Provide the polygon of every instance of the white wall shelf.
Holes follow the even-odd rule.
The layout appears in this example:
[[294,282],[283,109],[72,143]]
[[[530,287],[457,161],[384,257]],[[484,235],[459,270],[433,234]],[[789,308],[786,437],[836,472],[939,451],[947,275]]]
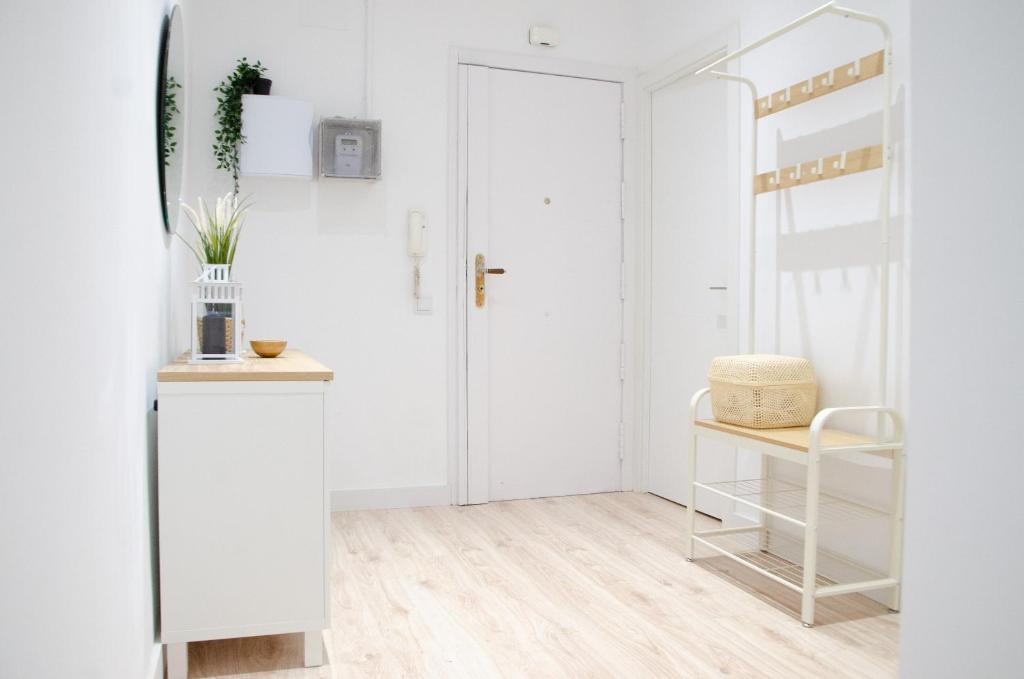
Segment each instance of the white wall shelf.
[[242,95],[242,126],[245,139],[239,150],[239,167],[241,176],[312,178],[313,160],[312,149],[314,108],[312,102],[270,95]]

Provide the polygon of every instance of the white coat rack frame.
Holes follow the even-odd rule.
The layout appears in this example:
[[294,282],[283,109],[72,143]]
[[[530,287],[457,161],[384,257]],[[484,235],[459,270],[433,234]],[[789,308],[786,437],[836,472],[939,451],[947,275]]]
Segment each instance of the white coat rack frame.
[[[750,212],[748,218],[748,290],[747,347],[750,354],[756,351],[756,196],[870,170],[881,169],[879,275],[879,360],[876,404],[822,409],[808,427],[761,430],[740,427],[701,418],[698,409],[710,390],[703,389],[694,394],[689,408],[691,425],[687,514],[688,529],[687,559],[692,561],[697,543],[739,563],[800,594],[803,626],[813,627],[816,598],[890,588],[890,610],[899,611],[902,558],[904,467],[903,418],[888,404],[889,280],[889,229],[892,168],[891,115],[891,31],[883,19],[829,2],[771,33],[702,67],[697,73],[745,84],[751,96]],[[759,119],[815,100],[875,77],[883,78],[881,143],[758,173],[757,136]],[[824,15],[835,15],[876,25],[883,35],[883,49],[815,75],[760,98],[753,80],[716,69]],[[874,519],[889,521],[890,555],[887,572],[876,572],[854,560],[819,548],[818,531],[822,523]],[[826,457],[891,468],[890,507],[880,509],[821,490],[821,464]],[[762,454],[761,479],[697,482],[698,439],[712,439]],[[695,531],[695,502],[698,490],[723,496],[758,512],[760,518],[755,525]],[[876,418],[876,436],[865,436],[824,426],[837,414],[862,414]],[[801,485],[773,478],[772,459],[786,460],[805,467],[805,483]],[[790,525],[790,530],[776,530],[777,525]]]

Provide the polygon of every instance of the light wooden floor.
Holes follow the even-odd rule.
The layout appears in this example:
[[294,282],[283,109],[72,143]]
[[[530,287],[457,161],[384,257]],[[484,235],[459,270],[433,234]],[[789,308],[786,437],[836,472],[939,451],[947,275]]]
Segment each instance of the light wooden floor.
[[818,625],[810,631],[800,626],[797,595],[719,557],[687,564],[683,555],[684,508],[647,494],[617,493],[496,503],[479,506],[350,512],[333,514],[332,629],[324,634],[330,665],[303,669],[301,636],[291,635],[190,644],[190,677],[257,677],[264,679],[446,677],[613,677],[631,679],[643,677],[896,677],[897,672],[898,616],[859,594],[819,600]]

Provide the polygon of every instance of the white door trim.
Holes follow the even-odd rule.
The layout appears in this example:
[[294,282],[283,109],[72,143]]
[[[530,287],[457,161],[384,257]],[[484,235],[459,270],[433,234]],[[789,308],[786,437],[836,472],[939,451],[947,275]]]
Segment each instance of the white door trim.
[[[635,299],[631,283],[634,279],[636,254],[636,223],[634,190],[629,179],[635,175],[635,125],[634,108],[636,79],[631,69],[546,57],[452,47],[449,56],[448,182],[449,186],[448,224],[456,227],[448,229],[448,437],[449,452],[448,471],[452,504],[466,504],[468,500],[468,474],[467,313],[467,240],[466,201],[468,181],[464,173],[466,126],[460,115],[466,94],[466,83],[460,76],[460,65],[470,65],[607,81],[621,84],[623,88],[624,110],[623,176],[626,180],[625,217],[623,224],[623,256],[625,260],[626,292],[623,307],[623,333],[626,357],[634,357]],[[631,359],[627,361],[626,377],[623,384],[623,414],[625,430],[625,445],[621,477],[621,490],[630,490],[634,487],[636,460],[633,451],[634,371]]]
[[[718,57],[737,49],[739,44],[739,26],[733,26],[683,50],[672,57],[644,71],[638,78],[639,117],[640,193],[639,197],[640,213],[637,232],[638,252],[635,258],[637,287],[636,303],[635,360],[638,368],[634,385],[636,426],[633,430],[632,448],[636,450],[636,490],[646,492],[649,486],[651,418],[651,391],[652,261],[653,234],[652,213],[652,134],[651,123],[653,95],[660,90],[694,74],[696,70]],[[737,133],[739,129],[739,109],[734,95],[729,98],[730,115],[734,117]],[[680,442],[681,455],[685,452],[685,442]],[[686,417],[686,412],[680,412],[680,417]]]

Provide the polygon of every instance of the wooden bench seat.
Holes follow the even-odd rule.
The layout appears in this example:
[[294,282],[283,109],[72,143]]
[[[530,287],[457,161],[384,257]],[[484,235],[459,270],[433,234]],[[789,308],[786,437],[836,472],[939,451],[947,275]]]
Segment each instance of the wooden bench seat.
[[[772,429],[756,429],[705,419],[699,419],[694,422],[697,426],[780,446],[803,453],[809,452],[810,427],[795,427]],[[821,447],[875,445],[875,438],[834,429],[823,429],[821,435]]]

